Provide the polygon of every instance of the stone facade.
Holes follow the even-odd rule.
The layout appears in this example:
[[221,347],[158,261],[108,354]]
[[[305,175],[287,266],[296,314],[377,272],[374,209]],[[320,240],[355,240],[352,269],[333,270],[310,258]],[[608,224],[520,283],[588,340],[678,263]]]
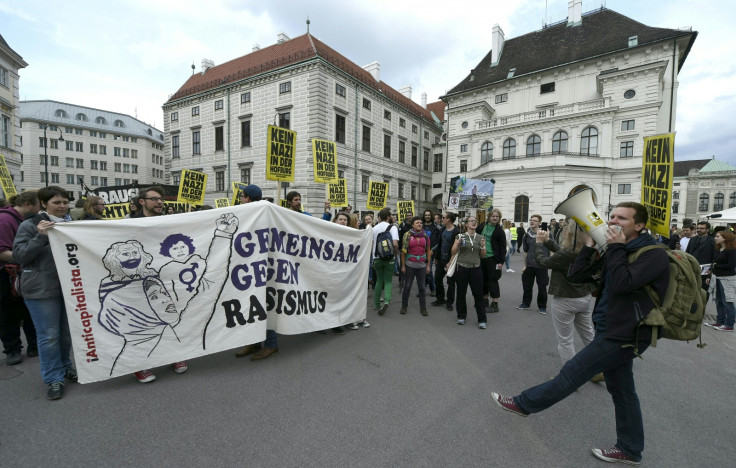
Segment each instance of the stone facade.
[[6,163],[17,190],[20,191],[19,184],[21,180],[21,168],[22,156],[20,148],[21,140],[19,132],[20,120],[18,115],[19,95],[19,70],[28,66],[21,56],[11,49],[0,34],[0,153],[4,155]]

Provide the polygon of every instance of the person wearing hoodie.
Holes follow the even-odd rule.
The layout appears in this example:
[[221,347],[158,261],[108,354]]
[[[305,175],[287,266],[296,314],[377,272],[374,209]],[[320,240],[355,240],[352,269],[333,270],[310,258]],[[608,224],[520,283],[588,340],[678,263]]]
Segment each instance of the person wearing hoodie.
[[12,247],[19,226],[27,218],[35,215],[40,209],[37,192],[30,190],[11,198],[12,205],[0,209],[0,338],[2,342],[7,364],[12,366],[22,362],[22,345],[20,331],[21,325],[24,331],[28,348],[27,353],[28,357],[38,356],[37,339],[36,331],[27,307],[14,286],[14,279],[18,278],[20,267],[13,256]]
[[614,403],[617,441],[615,445],[609,448],[592,450],[594,456],[604,461],[640,465],[644,445],[644,435],[641,409],[634,382],[633,360],[647,349],[651,340],[652,327],[640,324],[641,318],[655,307],[645,288],[651,286],[659,297],[663,297],[669,286],[669,260],[664,248],[654,248],[641,253],[635,261],[629,263],[629,254],[648,246],[657,246],[653,236],[641,234],[648,221],[648,213],[643,205],[633,202],[624,202],[618,204],[611,214],[606,235],[606,252],[600,261],[593,260],[597,253],[593,240],[589,238],[571,266],[568,276],[572,282],[593,281],[601,276],[600,291],[596,298],[593,314],[595,333],[593,341],[568,361],[555,378],[526,390],[514,397],[492,393],[493,400],[504,410],[523,416],[542,411],[563,400],[598,373],[603,372],[607,389]]

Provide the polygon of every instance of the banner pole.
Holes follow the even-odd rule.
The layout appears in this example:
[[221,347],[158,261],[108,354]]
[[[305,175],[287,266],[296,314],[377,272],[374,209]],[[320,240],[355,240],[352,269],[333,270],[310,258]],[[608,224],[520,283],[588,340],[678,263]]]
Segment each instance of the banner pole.
[[277,206],[281,206],[281,195],[282,183],[279,179],[279,181],[277,181],[277,193],[276,202]]

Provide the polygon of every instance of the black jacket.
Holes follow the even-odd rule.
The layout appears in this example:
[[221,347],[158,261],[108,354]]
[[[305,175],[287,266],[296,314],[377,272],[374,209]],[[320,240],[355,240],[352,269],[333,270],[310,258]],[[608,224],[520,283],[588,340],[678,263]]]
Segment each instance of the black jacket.
[[[493,253],[493,257],[496,263],[504,263],[507,251],[506,242],[506,236],[501,224],[497,224],[491,236],[491,246]],[[483,235],[483,231],[487,223],[482,223],[477,227],[476,233]],[[486,245],[486,249],[488,249],[489,245]]]
[[[634,342],[638,324],[654,306],[645,289],[644,285],[651,285],[659,297],[663,297],[669,284],[669,260],[664,249],[658,248],[642,253],[634,263],[628,264],[628,254],[645,245],[656,242],[637,238],[625,245],[618,243],[610,244],[604,256],[601,275],[601,291],[597,297],[593,316],[597,331],[605,333],[606,338],[619,341]],[[596,253],[596,248],[584,247],[576,258],[571,267],[569,276],[576,282],[581,279],[576,274],[587,270],[592,281],[593,269],[587,269]],[[640,326],[638,337],[639,341],[651,341],[651,326]]]
[[714,238],[709,235],[704,236],[698,236],[691,238],[687,245],[686,252],[694,256],[701,265],[708,264],[712,264],[716,251]]
[[436,260],[438,264],[443,264],[449,262],[452,255],[451,253],[452,245],[460,232],[459,228],[456,225],[451,231],[450,245],[448,249],[448,253],[449,257],[443,260],[441,257],[442,253],[443,246],[442,233],[447,229],[443,227],[439,232],[439,239],[436,248],[435,252],[432,258]]

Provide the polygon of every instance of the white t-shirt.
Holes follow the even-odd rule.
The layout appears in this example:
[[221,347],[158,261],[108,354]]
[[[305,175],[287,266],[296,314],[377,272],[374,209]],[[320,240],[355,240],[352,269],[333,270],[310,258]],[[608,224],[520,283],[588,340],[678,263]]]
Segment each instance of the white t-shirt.
[[[375,258],[375,248],[377,241],[378,234],[379,234],[385,231],[390,224],[384,220],[373,227],[373,236],[372,251],[372,258]],[[399,236],[397,227],[392,225],[392,227],[389,232],[391,233],[392,239],[397,241],[399,240]]]

